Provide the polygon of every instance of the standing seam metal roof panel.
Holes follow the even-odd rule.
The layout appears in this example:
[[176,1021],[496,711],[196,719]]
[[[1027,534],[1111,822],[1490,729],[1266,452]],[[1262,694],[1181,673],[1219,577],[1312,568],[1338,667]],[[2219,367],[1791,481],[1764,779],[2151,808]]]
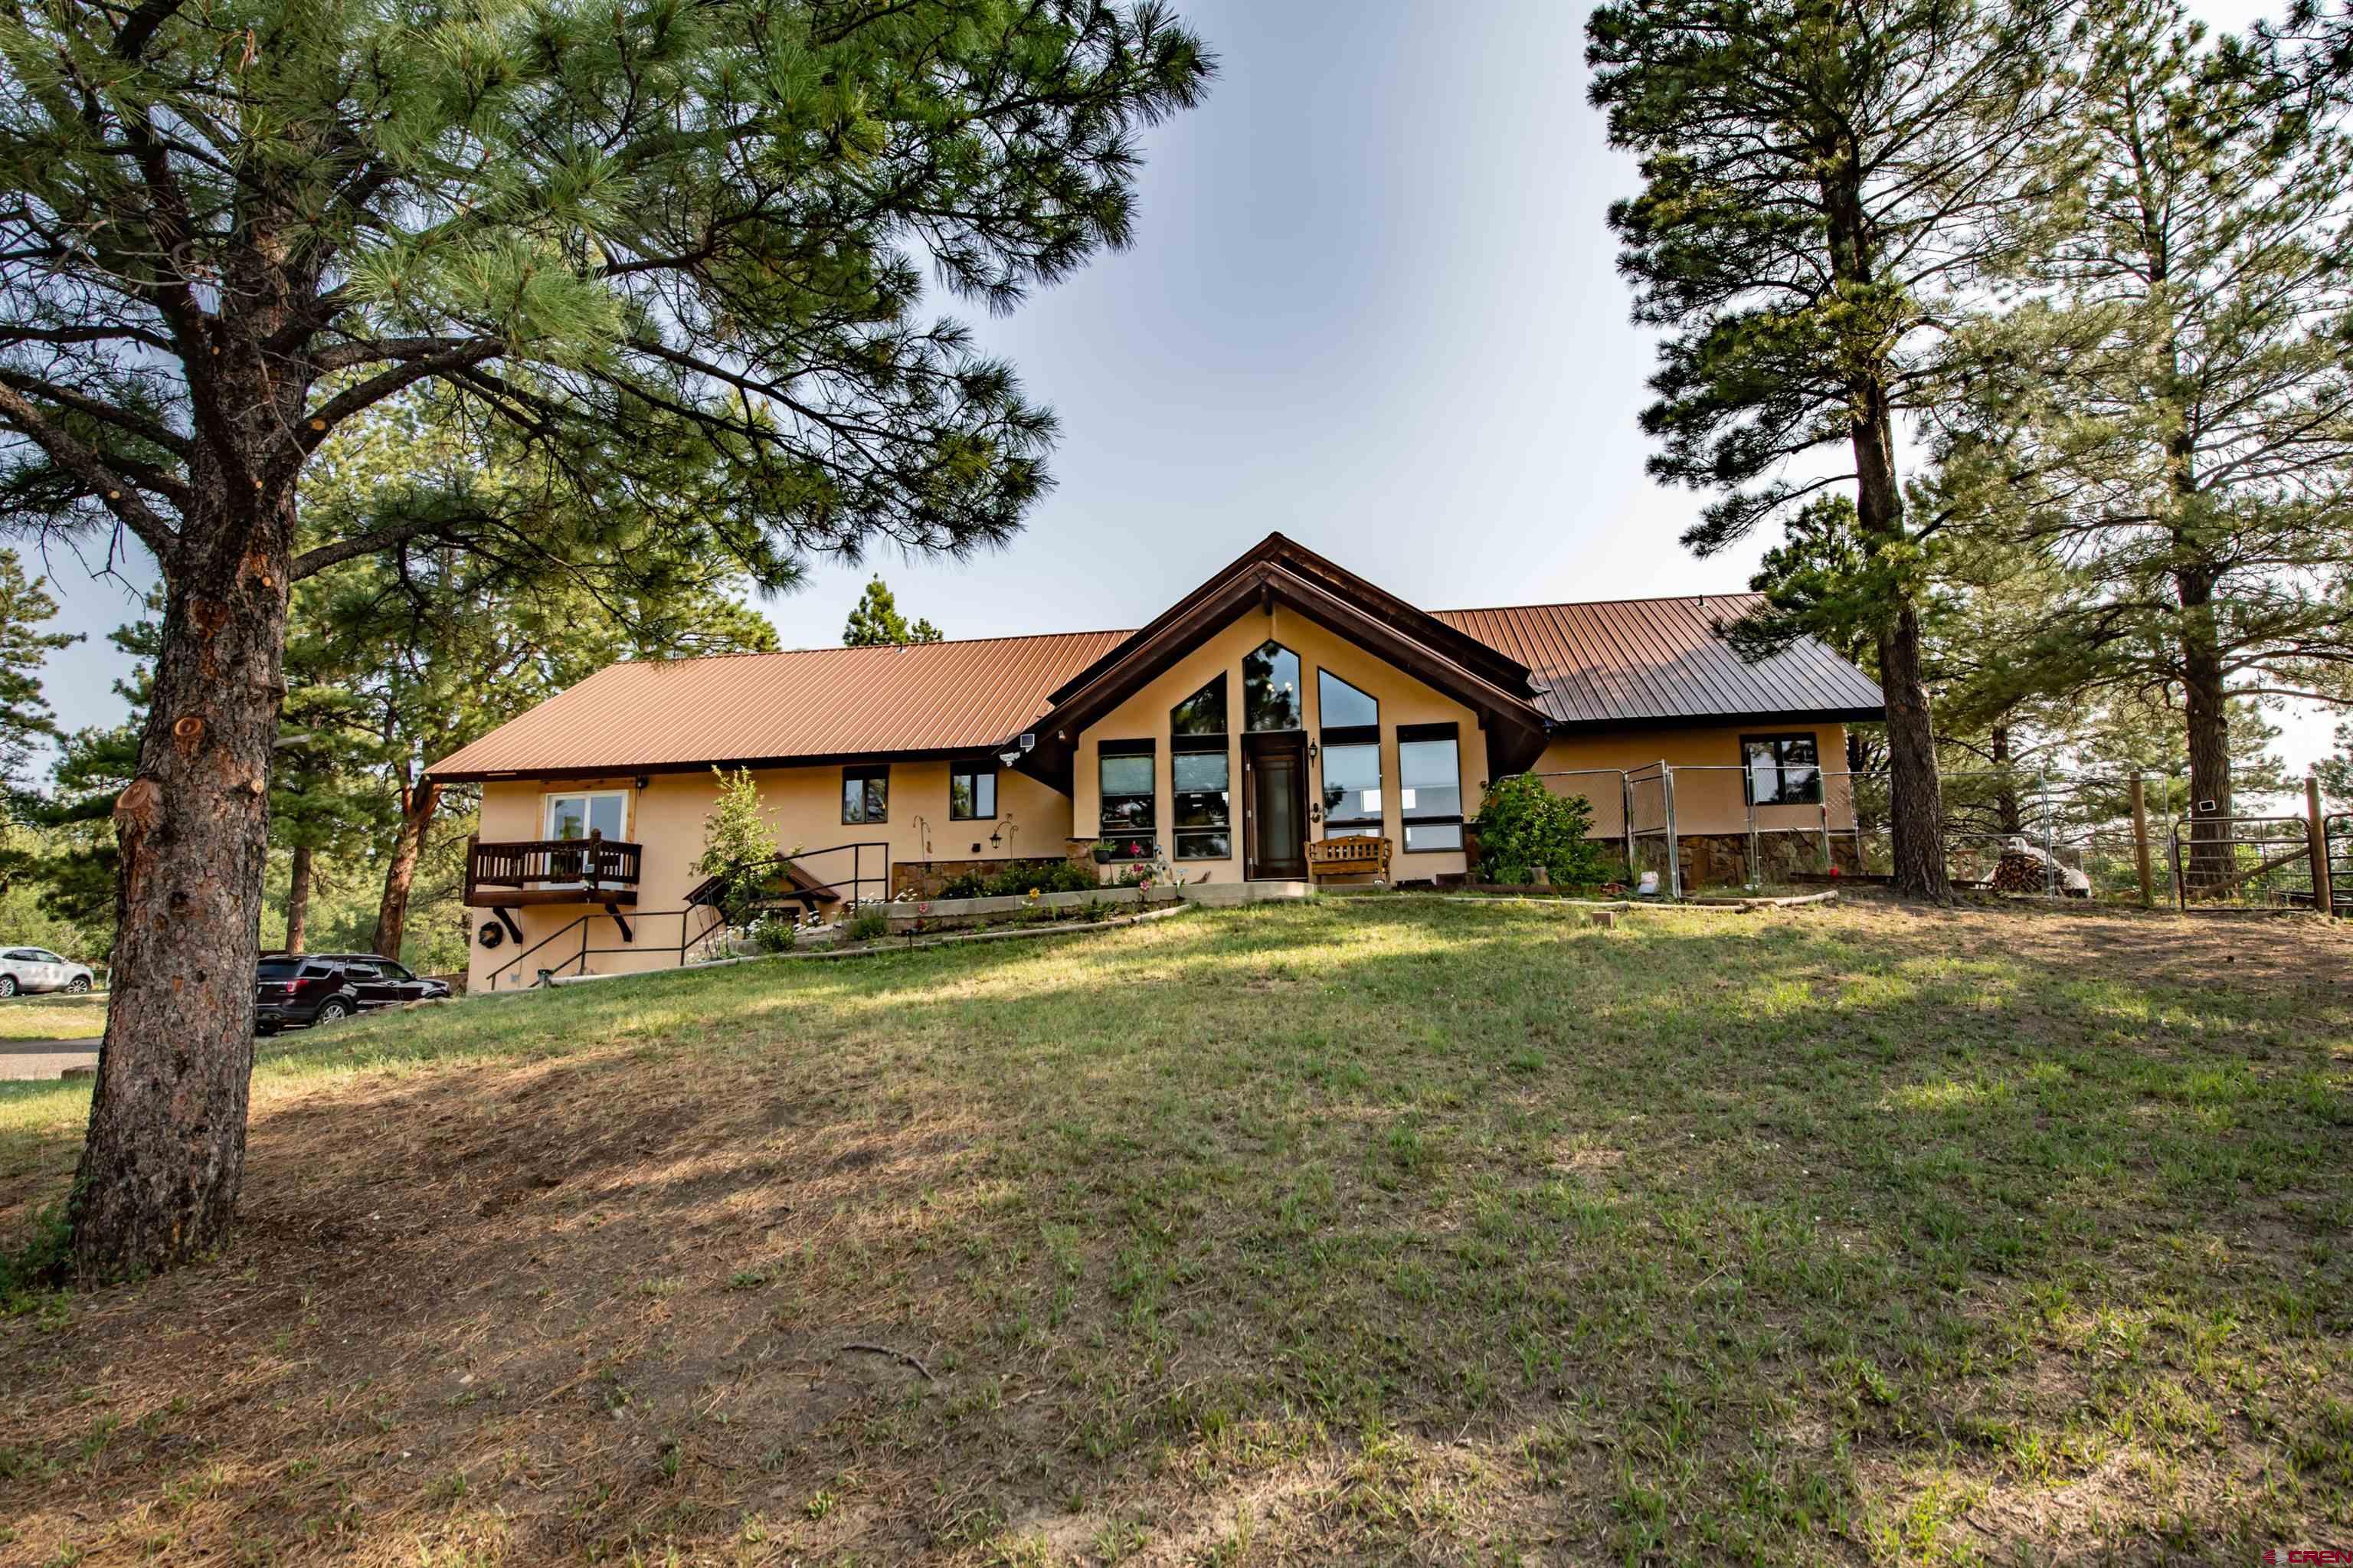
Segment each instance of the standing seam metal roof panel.
[[[609,667],[432,766],[443,779],[681,768],[705,764],[984,750],[1020,731],[1050,707],[1051,694],[1119,646],[1131,632],[1106,630],[910,645],[627,662]],[[1812,640],[1749,666],[1713,630],[1757,603],[1753,594],[1440,610],[1435,617],[1527,667],[1546,689],[1535,700],[1555,724],[1594,725],[1880,710],[1881,692],[1860,670]]]

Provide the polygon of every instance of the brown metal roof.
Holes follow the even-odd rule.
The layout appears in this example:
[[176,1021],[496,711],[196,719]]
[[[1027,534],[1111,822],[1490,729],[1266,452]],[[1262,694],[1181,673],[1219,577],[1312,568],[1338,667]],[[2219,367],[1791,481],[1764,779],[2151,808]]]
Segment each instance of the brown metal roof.
[[[613,665],[432,766],[431,774],[448,783],[501,777],[596,776],[754,764],[984,752],[1029,726],[1053,705],[1053,695],[1103,662],[1135,634],[1111,630],[965,641],[894,648],[829,649]],[[1533,700],[1557,729],[1695,720],[1878,718],[1882,694],[1867,676],[1822,645],[1810,641],[1759,664],[1746,665],[1712,629],[1749,609],[1757,596],[1729,595],[1437,611],[1434,618],[1529,670],[1542,689]]]
[[976,751],[999,744],[1046,709],[1046,695],[1127,635],[1121,630],[976,640],[893,647],[826,649],[614,664],[432,766],[434,778],[455,782],[502,775],[618,774],[736,763]]
[[1437,618],[1507,654],[1527,667],[1546,690],[1537,700],[1556,726],[1600,726],[1683,719],[1875,719],[1883,716],[1883,694],[1862,672],[1820,642],[1809,639],[1759,663],[1746,664],[1714,628],[1736,619],[1761,600],[1758,595],[1736,594],[1436,611]]

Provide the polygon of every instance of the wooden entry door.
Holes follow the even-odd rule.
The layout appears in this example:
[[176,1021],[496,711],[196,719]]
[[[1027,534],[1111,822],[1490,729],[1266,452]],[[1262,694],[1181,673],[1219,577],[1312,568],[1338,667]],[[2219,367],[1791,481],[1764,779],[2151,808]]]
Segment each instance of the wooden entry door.
[[1250,879],[1302,879],[1306,875],[1305,849],[1307,821],[1305,736],[1297,733],[1246,735],[1243,745],[1245,832],[1245,877]]

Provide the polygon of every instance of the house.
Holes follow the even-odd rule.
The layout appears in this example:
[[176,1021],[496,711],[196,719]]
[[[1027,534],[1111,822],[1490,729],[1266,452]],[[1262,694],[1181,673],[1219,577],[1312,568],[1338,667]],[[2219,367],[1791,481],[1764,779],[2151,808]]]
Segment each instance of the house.
[[1883,718],[1881,693],[1857,668],[1817,643],[1746,664],[1715,632],[1751,601],[1738,595],[1428,612],[1274,534],[1138,630],[617,663],[431,766],[435,779],[481,787],[480,825],[467,866],[473,981],[480,988],[528,983],[539,968],[615,971],[674,965],[713,925],[694,871],[720,769],[750,768],[801,885],[856,899],[925,892],[975,864],[1037,858],[1160,857],[1188,882],[1300,878],[1310,840],[1352,834],[1387,836],[1399,882],[1462,874],[1465,822],[1490,781],[1529,771],[1593,802],[1596,835],[1627,845],[1672,807],[1686,857],[1715,840],[1754,853],[1753,828],[1826,854],[1834,830],[1853,828],[1852,798],[1836,789],[1847,723]]

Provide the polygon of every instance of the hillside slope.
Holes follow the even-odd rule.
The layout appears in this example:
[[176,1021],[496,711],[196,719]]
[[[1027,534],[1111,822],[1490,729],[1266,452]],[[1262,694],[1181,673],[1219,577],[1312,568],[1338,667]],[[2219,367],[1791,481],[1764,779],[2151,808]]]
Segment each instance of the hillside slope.
[[[249,1180],[237,1243],[216,1261],[143,1286],[38,1300],[0,1326],[0,1560],[10,1562],[1252,1562],[1348,1557],[1929,1562],[2015,1555],[2253,1562],[2263,1546],[2353,1540],[2352,943],[2304,923],[2216,926],[2073,913],[1646,915],[1613,933],[1574,929],[1554,911],[1397,898],[1198,913],[1100,938],[675,975],[373,1020],[269,1043],[256,1086]],[[0,1240],[14,1245],[69,1184],[87,1088],[0,1090]]]

